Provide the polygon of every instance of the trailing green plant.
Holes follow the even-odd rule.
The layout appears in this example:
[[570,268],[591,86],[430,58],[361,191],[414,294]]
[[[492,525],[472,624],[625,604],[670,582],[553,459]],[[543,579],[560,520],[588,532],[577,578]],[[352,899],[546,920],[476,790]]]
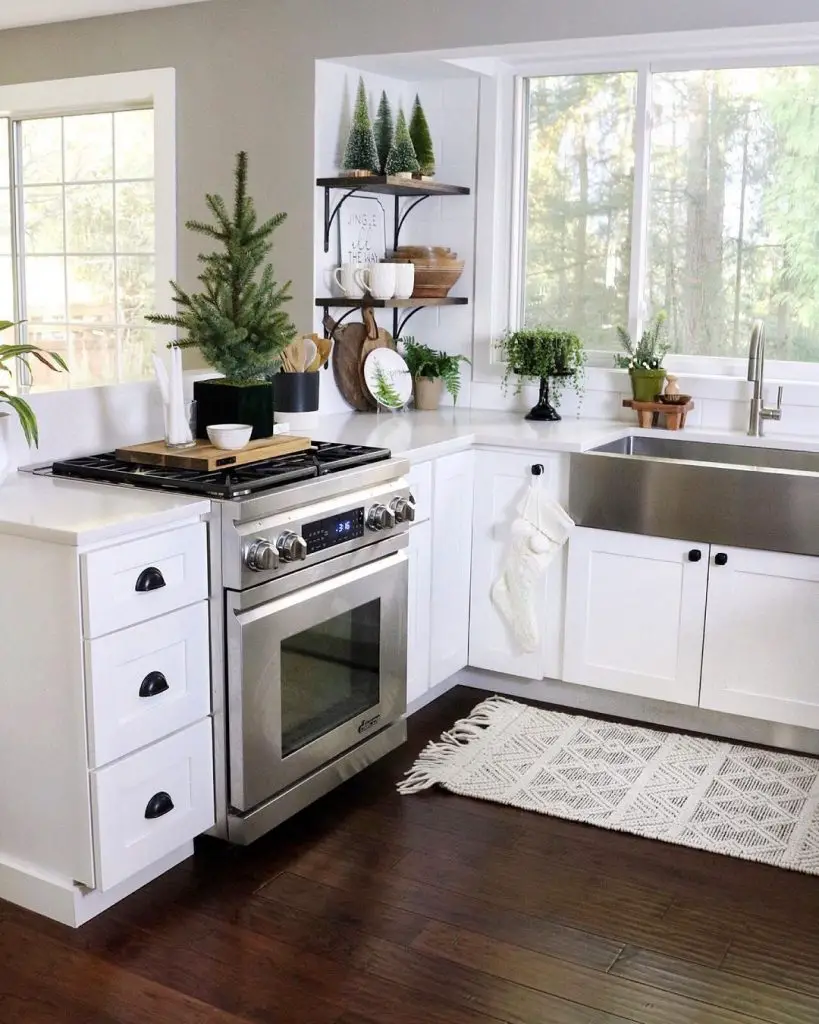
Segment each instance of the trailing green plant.
[[617,368],[629,370],[638,369],[655,370],[662,369],[663,361],[670,348],[667,338],[667,316],[665,311],[659,311],[643,332],[639,342],[636,346],[628,331],[620,325],[616,328],[619,340],[624,351],[613,356]]
[[236,158],[234,207],[232,217],[221,195],[206,194],[206,202],[216,224],[193,220],[186,221],[187,229],[220,243],[221,249],[198,257],[204,268],[198,278],[203,287],[201,292],[189,293],[172,281],[173,297],[179,311],[175,315],[151,314],[145,318],[152,323],[174,326],[185,334],[176,344],[183,348],[197,347],[209,365],[224,374],[227,383],[245,384],[259,381],[296,335],[296,328],[281,307],[290,300],[290,281],[278,287],[268,258],[273,248],[272,235],[286,218],[286,213],[278,213],[259,225],[254,202],[247,194],[247,154],[241,151]]
[[405,359],[413,378],[442,379],[448,392],[456,404],[461,387],[460,372],[461,363],[470,363],[469,359],[462,355],[451,355],[441,351],[436,351],[426,345],[416,342],[414,337],[410,336],[402,339]]
[[[10,378],[13,373],[9,364],[13,359],[19,359],[31,373],[31,365],[29,360],[32,356],[53,372],[68,371],[68,367],[62,357],[56,352],[44,350],[36,346],[13,344],[11,345],[0,345],[0,372],[8,374]],[[39,432],[36,417],[29,403],[19,396],[12,394],[4,387],[0,385],[0,404],[8,404],[17,415],[25,438],[28,445],[38,447],[39,441]],[[18,325],[11,321],[0,321],[0,332]]]
[[541,326],[506,332],[499,341],[498,348],[505,364],[502,385],[505,392],[508,388],[510,379],[516,377],[515,394],[519,394],[526,379],[552,380],[556,401],[565,385],[571,387],[580,398],[582,394],[585,380],[586,353],[582,343],[576,335],[570,332],[555,330]]
[[375,368],[375,375],[374,390],[377,401],[383,406],[390,408],[400,408],[404,403],[394,385],[383,368],[379,364]]

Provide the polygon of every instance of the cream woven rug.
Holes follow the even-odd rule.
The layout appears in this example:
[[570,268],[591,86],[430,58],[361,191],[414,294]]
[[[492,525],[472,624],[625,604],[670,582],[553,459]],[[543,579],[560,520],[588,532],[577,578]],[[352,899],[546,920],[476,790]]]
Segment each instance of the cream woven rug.
[[541,709],[494,696],[480,704],[437,742],[429,744],[397,789],[407,795],[437,785],[455,793],[673,843],[819,875],[819,759]]

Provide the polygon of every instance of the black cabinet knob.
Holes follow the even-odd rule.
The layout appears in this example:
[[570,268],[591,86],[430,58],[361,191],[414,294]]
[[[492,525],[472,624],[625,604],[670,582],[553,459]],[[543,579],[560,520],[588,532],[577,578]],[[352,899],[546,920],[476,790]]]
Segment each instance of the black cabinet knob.
[[151,671],[143,680],[140,686],[139,693],[139,698],[148,698],[156,696],[169,689],[169,685],[166,678],[162,672],[158,671]]
[[720,552],[715,555],[714,561],[716,565],[721,566],[726,565],[728,561],[728,557],[727,553]]
[[162,791],[155,794],[148,802],[145,809],[144,817],[147,819],[156,819],[168,813],[174,809],[174,805],[170,795],[166,792]]
[[702,554],[701,550],[697,549],[691,549],[688,553],[688,560],[691,562],[698,562],[702,559]]
[[161,572],[158,568],[152,566],[143,570],[139,575],[136,582],[135,587],[136,592],[144,593],[160,589],[166,586],[164,578]]

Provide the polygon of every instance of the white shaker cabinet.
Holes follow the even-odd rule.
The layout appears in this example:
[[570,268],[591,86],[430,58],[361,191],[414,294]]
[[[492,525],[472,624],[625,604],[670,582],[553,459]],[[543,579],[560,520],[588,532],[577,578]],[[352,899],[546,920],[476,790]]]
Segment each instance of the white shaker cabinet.
[[688,705],[698,705],[709,560],[709,545],[578,527],[569,541],[563,678],[568,682]]
[[430,687],[430,610],[432,554],[432,534],[430,521],[413,524],[410,531],[409,544],[409,570],[407,672],[407,701],[409,705],[423,696]]
[[812,728],[819,726],[819,558],[718,546],[712,545],[702,669],[701,707],[708,709]]
[[435,686],[467,665],[469,634],[469,610],[474,470],[474,453],[470,450],[438,458],[434,464],[432,510],[432,585],[430,607],[430,686]]
[[[538,650],[525,653],[516,642],[506,622],[492,603],[491,590],[501,572],[510,540],[511,525],[531,483],[533,464],[543,466],[540,485],[560,499],[560,456],[539,454],[481,451],[476,454],[476,481],[474,499],[469,666],[532,679],[540,679],[546,674],[559,674],[554,655],[548,668],[544,664],[544,650],[550,647],[559,658],[559,642],[562,625],[562,554],[544,576],[542,591],[535,599],[542,609],[543,642]],[[558,626],[553,632],[549,627],[551,622]]]

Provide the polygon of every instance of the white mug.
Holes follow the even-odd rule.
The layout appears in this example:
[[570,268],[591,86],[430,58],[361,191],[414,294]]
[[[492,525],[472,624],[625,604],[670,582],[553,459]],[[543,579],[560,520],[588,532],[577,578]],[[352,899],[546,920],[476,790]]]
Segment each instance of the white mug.
[[373,298],[384,300],[392,298],[395,294],[396,280],[395,264],[389,263],[375,263],[357,270],[355,276],[357,283],[371,293]]
[[356,274],[360,268],[359,264],[351,262],[346,262],[335,269],[333,273],[333,277],[336,283],[346,297],[356,299],[364,298],[364,289],[357,279]]
[[414,289],[415,267],[414,263],[395,263],[395,286],[394,297],[398,299],[407,299],[411,297]]

